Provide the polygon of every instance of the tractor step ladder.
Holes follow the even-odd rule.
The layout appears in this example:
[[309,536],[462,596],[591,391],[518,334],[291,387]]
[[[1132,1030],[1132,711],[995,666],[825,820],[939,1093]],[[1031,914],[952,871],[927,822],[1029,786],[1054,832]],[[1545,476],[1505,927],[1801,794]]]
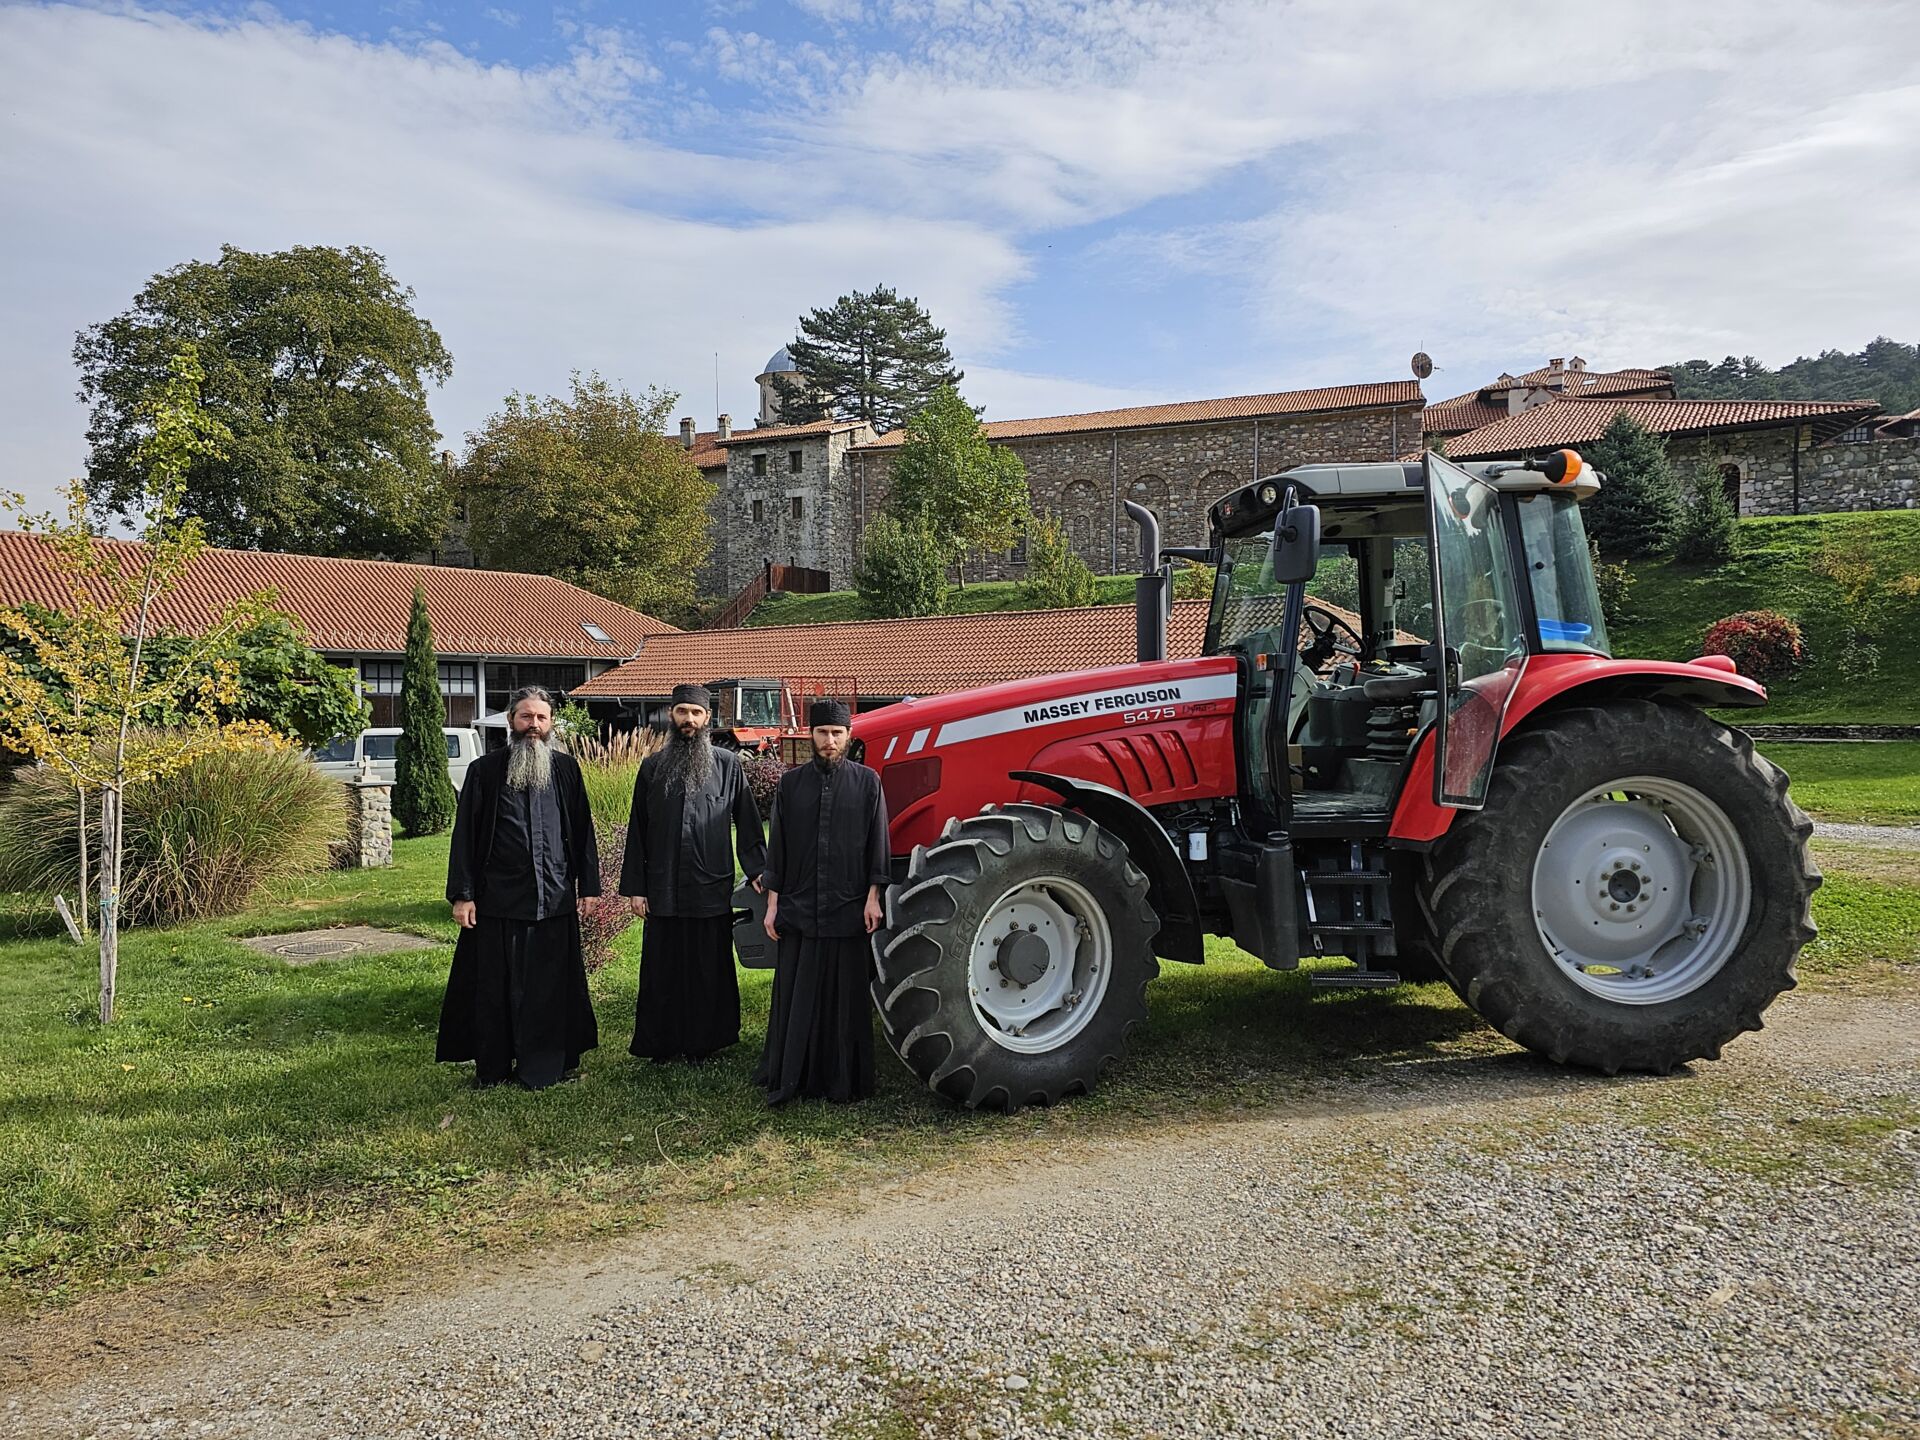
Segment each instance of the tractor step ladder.
[[1314,988],[1386,988],[1401,985],[1401,976],[1396,971],[1355,969],[1350,971],[1318,972],[1311,975],[1310,982]]

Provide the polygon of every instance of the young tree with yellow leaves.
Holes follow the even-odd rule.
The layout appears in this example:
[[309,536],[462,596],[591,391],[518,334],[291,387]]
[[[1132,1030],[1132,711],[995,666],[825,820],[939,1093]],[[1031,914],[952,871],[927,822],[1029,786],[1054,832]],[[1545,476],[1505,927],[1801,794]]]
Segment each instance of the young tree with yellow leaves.
[[[195,461],[218,455],[229,434],[200,404],[202,369],[190,348],[175,356],[167,378],[143,405],[147,430],[138,450],[147,485],[140,545],[103,543],[89,524],[85,491],[79,482],[69,487],[66,519],[27,514],[20,497],[10,497],[21,529],[43,536],[69,591],[62,627],[49,626],[29,610],[0,608],[0,625],[21,639],[37,663],[32,669],[0,653],[0,741],[60,773],[75,787],[83,810],[87,793],[99,796],[98,871],[101,1021],[112,1020],[117,975],[123,796],[127,785],[171,773],[207,752],[271,739],[271,730],[255,722],[222,723],[218,711],[237,694],[237,667],[229,649],[235,633],[256,621],[269,606],[265,595],[234,603],[182,646],[170,647],[162,663],[147,651],[158,607],[206,545],[200,521],[182,513],[183,479]],[[174,718],[164,729],[140,723],[156,713]]]

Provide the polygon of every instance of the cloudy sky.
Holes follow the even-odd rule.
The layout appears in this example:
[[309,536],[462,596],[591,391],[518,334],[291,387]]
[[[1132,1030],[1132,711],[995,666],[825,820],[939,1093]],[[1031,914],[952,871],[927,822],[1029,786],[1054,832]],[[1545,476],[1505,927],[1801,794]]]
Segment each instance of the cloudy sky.
[[82,466],[84,420],[69,354],[75,330],[120,311],[153,272],[234,245],[363,244],[382,252],[454,353],[454,376],[432,403],[453,446],[510,390],[558,391],[574,367],[682,393],[682,413],[752,415],[754,375],[807,309],[880,282],[917,296],[935,313],[989,418],[1403,377],[1415,348],[1435,355],[1435,400],[1554,355],[1582,354],[1599,368],[1747,352],[1775,364],[1821,348],[1920,337],[1920,9],[1900,0],[1620,0],[1568,7],[1388,0],[1220,0],[683,0],[669,5],[294,1],[278,5],[0,5],[0,484],[41,498]]

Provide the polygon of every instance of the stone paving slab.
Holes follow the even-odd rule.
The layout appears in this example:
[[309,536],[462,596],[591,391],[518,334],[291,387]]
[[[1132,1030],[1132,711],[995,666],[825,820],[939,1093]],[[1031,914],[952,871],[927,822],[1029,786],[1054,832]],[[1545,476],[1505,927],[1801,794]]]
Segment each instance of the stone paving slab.
[[278,957],[295,966],[310,964],[318,960],[361,954],[383,954],[437,946],[439,942],[416,935],[364,926],[349,926],[241,938],[240,942],[262,953]]

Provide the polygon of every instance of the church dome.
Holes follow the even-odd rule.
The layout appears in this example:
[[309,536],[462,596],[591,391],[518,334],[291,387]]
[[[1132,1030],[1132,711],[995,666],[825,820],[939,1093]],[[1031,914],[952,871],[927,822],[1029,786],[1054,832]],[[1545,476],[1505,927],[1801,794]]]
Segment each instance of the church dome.
[[782,346],[769,359],[763,368],[763,374],[786,373],[797,373],[797,369],[786,347]]

